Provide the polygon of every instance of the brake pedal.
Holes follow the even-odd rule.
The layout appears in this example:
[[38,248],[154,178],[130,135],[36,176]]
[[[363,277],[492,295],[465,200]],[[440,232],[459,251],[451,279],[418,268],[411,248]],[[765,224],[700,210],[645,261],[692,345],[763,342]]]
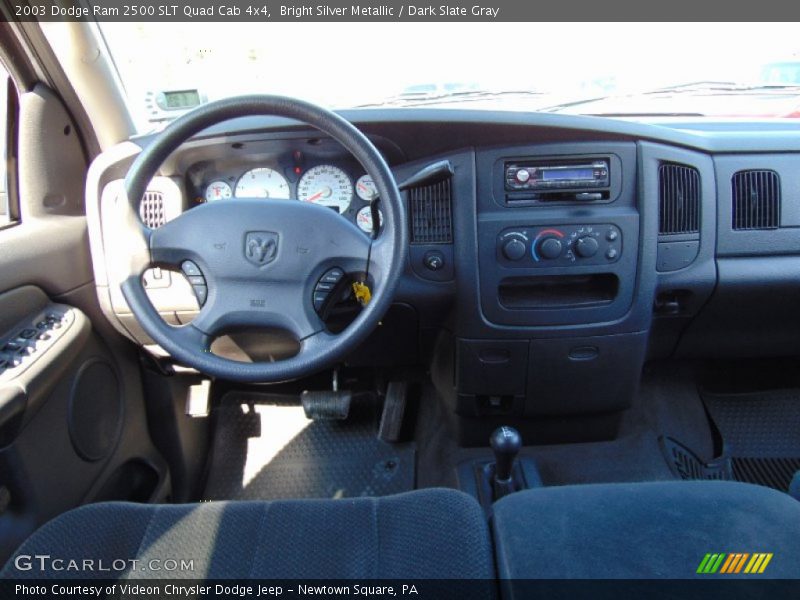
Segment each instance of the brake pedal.
[[408,383],[404,381],[393,381],[388,384],[379,428],[378,437],[381,441],[392,443],[399,441],[401,436],[403,421],[405,415],[408,390]]

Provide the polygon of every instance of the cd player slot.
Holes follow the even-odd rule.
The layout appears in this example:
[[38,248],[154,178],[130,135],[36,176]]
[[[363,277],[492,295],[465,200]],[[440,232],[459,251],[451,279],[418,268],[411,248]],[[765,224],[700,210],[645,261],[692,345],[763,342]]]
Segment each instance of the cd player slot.
[[546,192],[516,192],[506,194],[506,201],[508,205],[517,206],[521,206],[543,202],[592,202],[609,200],[611,191],[607,190],[577,191],[567,191],[563,190]]

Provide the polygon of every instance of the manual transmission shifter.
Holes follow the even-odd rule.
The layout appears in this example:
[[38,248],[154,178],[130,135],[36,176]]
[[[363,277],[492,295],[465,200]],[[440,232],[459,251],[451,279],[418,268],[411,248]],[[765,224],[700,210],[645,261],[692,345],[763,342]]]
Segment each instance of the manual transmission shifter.
[[495,430],[490,437],[490,445],[495,457],[495,463],[492,482],[494,501],[516,490],[513,475],[515,460],[522,446],[522,440],[518,431],[511,427],[504,426]]

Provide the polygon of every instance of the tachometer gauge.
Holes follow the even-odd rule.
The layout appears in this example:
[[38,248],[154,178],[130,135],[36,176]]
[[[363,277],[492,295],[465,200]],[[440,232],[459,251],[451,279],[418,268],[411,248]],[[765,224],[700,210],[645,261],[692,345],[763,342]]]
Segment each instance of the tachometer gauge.
[[370,175],[364,174],[356,181],[356,192],[359,198],[365,201],[370,202],[378,196],[378,191],[372,178]]
[[224,181],[218,180],[210,183],[206,188],[204,195],[206,202],[211,202],[231,198],[232,194],[232,190],[230,185]]
[[[365,206],[358,211],[356,218],[356,223],[361,230],[367,233],[373,233],[373,222],[371,212],[371,207]],[[379,223],[380,227],[383,223],[383,217],[382,212],[378,209]]]
[[347,210],[351,203],[353,192],[352,182],[347,174],[340,168],[328,165],[319,165],[310,169],[303,175],[298,184],[298,199],[305,202],[309,202],[335,209],[341,214]]
[[238,198],[259,198],[282,199],[289,199],[291,195],[288,181],[279,173],[276,170],[266,167],[249,170],[241,176],[235,188],[235,196]]

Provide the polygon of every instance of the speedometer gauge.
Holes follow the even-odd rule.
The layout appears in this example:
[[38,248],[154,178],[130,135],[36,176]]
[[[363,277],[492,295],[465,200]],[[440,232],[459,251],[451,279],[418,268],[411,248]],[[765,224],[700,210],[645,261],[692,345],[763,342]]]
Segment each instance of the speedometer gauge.
[[238,198],[259,198],[282,199],[289,199],[291,195],[288,181],[279,173],[276,170],[266,167],[249,170],[241,176],[236,186],[235,195]]
[[218,180],[210,183],[206,188],[204,195],[206,202],[211,202],[231,198],[232,194],[232,190],[229,184],[224,181]]
[[319,165],[310,169],[303,175],[298,184],[298,200],[319,204],[337,210],[340,214],[345,212],[350,205],[353,193],[353,187],[350,178],[342,169],[329,165]]

